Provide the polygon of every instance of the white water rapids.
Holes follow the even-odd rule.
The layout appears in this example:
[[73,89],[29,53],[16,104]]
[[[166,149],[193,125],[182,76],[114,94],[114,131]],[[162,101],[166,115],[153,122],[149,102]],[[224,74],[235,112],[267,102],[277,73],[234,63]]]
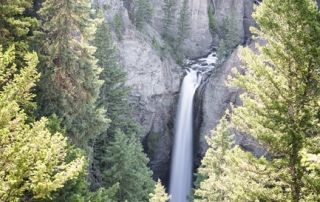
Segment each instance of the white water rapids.
[[171,202],[184,202],[188,201],[186,197],[188,196],[192,187],[192,173],[193,145],[193,99],[195,92],[201,81],[201,74],[197,73],[195,70],[189,69],[183,81],[180,92],[179,98],[178,111],[175,123],[175,130],[173,151],[171,165],[169,193],[171,196]]

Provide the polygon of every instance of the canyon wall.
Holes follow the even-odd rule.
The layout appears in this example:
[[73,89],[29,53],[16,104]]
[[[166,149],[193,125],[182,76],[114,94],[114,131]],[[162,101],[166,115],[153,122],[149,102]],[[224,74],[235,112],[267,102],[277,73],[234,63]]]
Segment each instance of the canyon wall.
[[[228,76],[232,75],[232,69],[236,68],[241,71],[244,70],[239,68],[242,64],[239,58],[239,48],[237,48],[224,63],[217,68],[212,75],[206,85],[205,90],[203,95],[202,116],[203,121],[201,127],[199,141],[197,149],[197,155],[200,159],[205,153],[208,147],[207,142],[206,144],[205,136],[212,136],[210,131],[216,128],[225,112],[228,108],[230,111],[230,104],[232,104],[236,107],[242,104],[239,96],[242,92],[241,88],[230,87],[226,84]],[[235,140],[236,144],[240,145],[243,150],[252,152],[255,156],[261,156],[264,152],[262,148],[259,145],[251,136],[237,132],[238,131],[231,131],[235,136]],[[254,41],[249,44],[249,48],[256,53],[259,53],[255,47],[255,43],[264,43],[261,41]]]
[[[183,72],[182,70],[169,55],[163,57],[155,48],[152,44],[153,36],[162,47],[164,43],[161,38],[161,34],[163,31],[163,25],[161,20],[163,17],[163,1],[155,0],[150,0],[154,7],[155,13],[150,25],[146,25],[142,32],[138,31],[130,18],[132,14],[132,6],[127,6],[126,1],[112,0],[92,0],[92,7],[100,7],[106,20],[111,23],[116,13],[120,15],[122,22],[123,40],[120,41],[115,38],[123,66],[128,73],[126,85],[133,87],[128,102],[134,106],[133,115],[143,127],[144,133],[142,137],[143,143],[151,161],[149,165],[154,172],[154,178],[163,177],[167,174],[170,164],[170,154],[172,145],[175,114],[181,80]],[[190,24],[190,37],[186,40],[185,47],[188,58],[195,58],[209,53],[213,47],[217,47],[220,39],[216,34],[213,38],[209,30],[209,20],[207,11],[209,4],[213,5],[215,12],[214,18],[220,27],[225,17],[230,16],[233,8],[235,9],[237,21],[240,31],[240,40],[242,44],[252,37],[248,27],[255,24],[251,16],[253,9],[253,0],[189,0]],[[239,104],[238,95],[238,90],[228,88],[224,86],[224,81],[232,66],[239,65],[235,52],[223,66],[221,66],[216,74],[211,76],[210,80],[205,92],[203,123],[198,153],[202,156],[206,149],[206,144],[203,138],[210,130],[216,126],[230,101]],[[177,0],[180,8],[183,0]],[[108,9],[104,9],[107,4]],[[177,21],[179,11],[177,11]]]

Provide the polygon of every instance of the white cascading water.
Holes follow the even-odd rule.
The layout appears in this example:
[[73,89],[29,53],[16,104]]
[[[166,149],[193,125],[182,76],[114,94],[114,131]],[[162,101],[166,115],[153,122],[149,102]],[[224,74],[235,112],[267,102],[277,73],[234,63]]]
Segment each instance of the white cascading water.
[[201,74],[198,74],[195,70],[189,69],[183,81],[179,97],[178,111],[176,119],[175,127],[174,142],[172,159],[171,163],[170,184],[169,189],[169,193],[171,196],[171,202],[186,202],[189,194],[192,187],[192,170],[193,148],[193,99],[195,92],[201,81]]

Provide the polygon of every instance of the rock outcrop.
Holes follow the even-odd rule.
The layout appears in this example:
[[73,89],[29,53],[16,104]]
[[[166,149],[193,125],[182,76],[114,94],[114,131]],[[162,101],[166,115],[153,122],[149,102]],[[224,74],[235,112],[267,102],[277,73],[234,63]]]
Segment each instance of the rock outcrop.
[[[241,43],[245,43],[251,36],[252,35],[249,29],[250,26],[255,26],[256,24],[253,18],[252,17],[254,1],[252,0],[211,0],[212,3],[214,8],[215,13],[214,17],[219,27],[220,26],[221,26],[224,18],[231,16],[232,10],[234,8],[236,12],[237,23],[239,27],[240,35],[240,39],[239,39]],[[218,47],[219,40],[215,40],[213,45]]]
[[152,134],[158,134],[158,144],[154,145],[150,166],[155,174],[155,178],[165,174],[166,170],[162,169],[169,165],[172,136],[170,134],[170,128],[168,128],[169,120],[172,119],[174,109],[175,109],[180,83],[180,78],[179,67],[175,65],[174,61],[167,59],[162,61],[151,45],[132,29],[127,29],[122,42],[118,44],[124,66],[128,73],[126,84],[132,87],[132,92],[128,102],[136,106],[133,112],[134,116],[141,124],[145,130],[145,135]]
[[[119,12],[123,25],[123,41],[117,41],[118,49],[125,69],[128,73],[126,85],[133,87],[128,101],[135,107],[133,112],[134,116],[144,128],[144,134],[142,138],[145,146],[148,147],[149,135],[153,137],[152,141],[156,140],[151,152],[149,150],[149,156],[151,160],[150,166],[154,173],[154,178],[162,177],[167,173],[170,163],[170,153],[172,145],[172,135],[173,123],[182,73],[181,70],[170,57],[162,58],[159,53],[151,44],[151,38],[155,37],[158,42],[163,45],[160,35],[162,33],[163,1],[154,0],[150,0],[155,9],[155,15],[150,26],[148,24],[142,33],[136,30],[129,16],[132,12],[132,8],[124,3],[127,1],[111,0],[93,0],[92,5],[101,8],[104,12],[104,17],[108,22],[112,22],[114,15]],[[209,4],[214,5],[215,11],[215,18],[218,24],[221,25],[223,18],[231,14],[232,7],[235,7],[241,35],[241,42],[245,42],[251,35],[248,26],[255,24],[251,16],[253,9],[253,0],[217,0],[209,1],[189,0],[190,22],[191,27],[190,34],[190,38],[186,40],[186,47],[188,58],[194,58],[208,53],[213,45],[217,46],[219,42],[219,38],[212,43],[212,37],[209,31],[209,20],[207,10]],[[225,79],[232,66],[237,66],[239,62],[235,52],[224,64],[218,71],[216,76],[212,76],[205,92],[204,110],[202,136],[210,134],[209,131],[216,126],[228,105],[230,101],[236,104],[240,104],[238,96],[240,90],[227,88],[224,84]],[[206,149],[204,139],[200,138],[201,146],[200,153],[203,154]],[[246,138],[244,135],[238,135],[239,142]],[[180,6],[184,0],[178,0]]]
[[[239,68],[242,64],[238,57],[239,53],[239,48],[237,48],[225,62],[220,66],[219,66],[215,72],[211,77],[206,87],[204,94],[203,108],[202,109],[203,113],[201,130],[198,147],[197,156],[202,157],[205,153],[208,147],[207,142],[206,144],[205,136],[211,136],[211,130],[216,128],[225,112],[228,108],[229,110],[231,102],[235,107],[241,105],[242,103],[239,97],[243,90],[233,87],[229,87],[226,85],[227,77],[232,74],[232,68],[236,68],[241,71]],[[236,144],[240,145],[244,150],[252,152],[255,156],[261,156],[264,152],[257,142],[250,136],[245,134],[240,133],[236,131],[232,131],[235,135]],[[257,53],[254,44],[259,42],[254,41],[248,46]],[[263,43],[260,40],[259,43]]]
[[[142,125],[144,132],[142,137],[143,143],[147,144],[149,134],[156,135],[156,141],[151,151],[147,151],[151,160],[149,165],[154,172],[154,178],[156,179],[166,174],[170,164],[170,154],[172,143],[172,138],[171,129],[174,127],[172,123],[180,86],[181,75],[182,75],[181,69],[170,56],[164,58],[160,57],[160,53],[153,46],[150,39],[155,36],[158,42],[162,43],[159,33],[154,29],[147,25],[143,33],[137,31],[132,24],[127,10],[124,6],[123,1],[115,0],[97,0],[92,3],[101,8],[104,12],[104,17],[108,22],[112,22],[114,16],[117,12],[121,17],[123,24],[123,40],[116,42],[124,69],[128,72],[126,84],[132,87],[132,92],[127,101],[134,107],[133,114],[134,118]],[[107,11],[103,7],[107,4],[109,8]],[[146,148],[146,150],[151,150],[151,148]]]
[[[194,58],[202,56],[209,53],[211,50],[212,37],[209,30],[209,20],[207,12],[208,5],[208,1],[193,0],[189,0],[190,24],[191,25],[190,36],[185,42],[185,48],[187,52],[187,57]],[[155,8],[155,16],[152,25],[159,33],[163,33],[163,28],[162,19],[164,14],[163,11],[163,1],[155,0],[150,0]],[[181,7],[183,0],[178,0],[178,8],[182,8]],[[177,21],[179,12],[179,9],[176,13],[177,17],[173,20]]]

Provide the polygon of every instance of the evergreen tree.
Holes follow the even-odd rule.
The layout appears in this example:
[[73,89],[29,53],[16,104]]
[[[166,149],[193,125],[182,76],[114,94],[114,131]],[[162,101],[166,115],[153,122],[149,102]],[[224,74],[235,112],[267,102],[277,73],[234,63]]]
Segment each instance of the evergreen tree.
[[178,63],[180,60],[180,64],[182,63],[182,59],[184,54],[184,50],[183,48],[184,42],[187,37],[189,37],[190,31],[190,24],[189,19],[190,21],[189,5],[188,7],[189,0],[184,0],[182,6],[182,7],[180,10],[178,22],[178,31],[175,45],[174,50]]
[[[82,170],[76,178],[67,181],[64,186],[55,191],[50,194],[50,198],[42,199],[35,201],[48,202],[59,202],[63,201],[82,202],[90,201],[99,202],[110,202],[116,191],[118,187],[118,184],[106,189],[105,188],[101,188],[94,192],[89,191],[90,184],[87,180],[87,174],[86,170]],[[69,143],[67,147],[67,154],[65,159],[66,163],[71,162],[79,158],[83,158],[85,156],[85,152],[82,150],[73,146]],[[52,133],[58,133],[65,134],[65,129],[62,129],[60,125],[62,119],[60,119],[54,114],[49,120],[47,124],[48,130]],[[84,167],[89,166],[86,161]]]
[[51,192],[63,186],[66,181],[75,177],[80,173],[84,165],[83,158],[76,158],[74,161],[66,163],[67,144],[66,139],[59,133],[51,134],[46,125],[48,122],[46,118],[42,118],[38,121],[28,124],[25,123],[27,116],[19,106],[20,102],[25,99],[30,100],[34,95],[30,93],[30,89],[34,86],[35,81],[39,78],[36,68],[38,61],[36,53],[26,53],[25,58],[27,66],[21,69],[19,73],[13,74],[15,71],[14,56],[14,49],[10,48],[3,54],[0,47],[0,81],[8,81],[4,86],[1,82],[0,101],[0,160],[0,201],[11,201],[30,200],[33,198],[45,198],[49,196]]
[[152,44],[156,51],[160,52],[161,51],[161,47],[155,36],[153,34],[152,40]]
[[29,50],[29,46],[30,36],[27,35],[38,26],[38,21],[34,18],[27,16],[27,11],[31,10],[32,4],[32,0],[1,0],[0,3],[0,44],[2,44],[2,49],[6,50],[13,45],[15,46],[15,51],[16,57],[15,62],[17,65],[18,69],[24,67],[24,56]]
[[227,152],[231,149],[232,143],[232,138],[233,138],[230,134],[229,130],[228,123],[225,116],[220,120],[220,124],[217,127],[217,131],[211,131],[211,138],[206,137],[207,142],[210,147],[207,151],[202,161],[201,166],[198,170],[198,175],[204,180],[200,183],[200,187],[196,190],[194,194],[200,197],[206,201],[223,201],[226,197],[225,189],[224,190],[216,184],[221,183],[222,179],[226,174],[224,169],[226,166],[226,158]]
[[222,63],[226,58],[228,55],[232,53],[233,49],[230,49],[227,45],[226,41],[224,39],[220,39],[222,40],[220,41],[219,46],[216,53],[217,57],[217,61],[218,63]]
[[216,34],[218,32],[218,28],[214,18],[214,13],[213,9],[211,5],[208,6],[208,9],[207,13],[208,11],[209,23],[209,29],[212,34]]
[[131,117],[131,109],[127,102],[127,101],[131,88],[125,85],[126,77],[127,74],[119,64],[119,57],[117,53],[117,50],[113,42],[112,36],[106,23],[103,23],[98,29],[95,35],[95,39],[93,42],[97,49],[94,55],[98,60],[98,65],[103,68],[103,70],[100,75],[100,79],[105,83],[101,86],[99,99],[97,101],[97,106],[107,110],[106,116],[112,120],[108,129],[99,135],[95,141],[94,146],[94,159],[93,166],[95,170],[92,174],[95,179],[94,181],[102,183],[100,174],[105,169],[101,163],[101,158],[104,158],[107,142],[114,140],[114,135],[119,128],[126,133],[133,133],[140,134],[140,127]]
[[86,148],[89,141],[93,139],[99,134],[106,129],[108,121],[104,117],[104,109],[96,107],[95,103],[98,97],[99,90],[103,82],[98,78],[101,71],[96,64],[97,60],[93,56],[95,48],[88,43],[93,37],[97,20],[92,20],[89,16],[91,13],[89,0],[71,1],[57,0],[46,0],[38,12],[44,22],[43,27],[45,34],[43,44],[38,46],[39,52],[45,55],[40,67],[42,75],[39,85],[39,90],[37,98],[39,105],[38,113],[41,115],[49,116],[55,114],[62,118],[62,126],[66,128],[66,133],[76,145],[82,148]]
[[[264,187],[266,181],[267,182],[271,173],[266,171],[264,165],[267,161],[263,158],[258,159],[251,154],[252,153],[242,151],[238,146],[231,148],[233,143],[232,141],[233,137],[230,135],[228,123],[225,116],[224,116],[217,127],[217,131],[212,131],[212,138],[207,138],[207,142],[210,147],[207,151],[197,174],[198,185],[194,191],[193,201],[197,202],[206,201],[252,201],[266,198],[260,197],[261,193],[268,193],[271,195],[268,188]],[[256,182],[257,173],[259,173],[259,183]],[[259,164],[255,162],[260,162],[262,166],[251,166]]]
[[[272,0],[264,0],[253,15],[261,30],[252,27],[252,32],[268,42],[265,46],[256,45],[261,55],[256,55],[246,47],[243,51],[241,57],[246,69],[245,75],[235,71],[236,77],[230,80],[230,85],[240,87],[245,91],[242,95],[243,106],[234,108],[231,118],[235,128],[256,138],[266,149],[270,158],[270,162],[253,162],[250,167],[265,166],[265,170],[270,173],[269,180],[264,185],[269,191],[260,193],[260,198],[269,201],[318,201],[320,194],[319,184],[320,180],[318,167],[314,172],[310,172],[308,166],[305,165],[303,156],[304,152],[313,155],[319,154],[319,110],[320,96],[319,91],[320,39],[320,16],[316,4],[310,0],[286,0],[282,1]],[[260,185],[262,175],[258,174],[254,178]],[[254,170],[247,173],[254,174]]]
[[217,56],[218,60],[216,60],[220,63],[224,61],[226,57],[228,57],[232,52],[239,44],[239,28],[238,26],[236,12],[235,7],[233,7],[232,10],[230,17],[227,16],[223,21],[222,25],[220,29],[219,34],[222,39],[219,45],[217,52]]
[[114,15],[114,16],[112,24],[115,32],[118,39],[119,40],[121,41],[123,39],[122,30],[122,21],[120,16],[118,12]]
[[137,8],[135,12],[135,24],[138,30],[142,30],[144,26],[146,23],[150,23],[154,14],[154,10],[152,5],[149,0],[138,0],[137,4]]
[[164,4],[162,10],[163,8],[164,15],[162,19],[163,25],[163,38],[167,40],[170,40],[171,36],[172,38],[170,31],[171,26],[173,26],[175,17],[175,14],[177,10],[177,0],[164,0]]
[[166,187],[162,186],[160,179],[158,179],[158,181],[155,187],[154,194],[152,193],[149,194],[150,197],[149,202],[164,202],[168,201],[171,197],[165,192],[165,188]]
[[141,201],[148,201],[149,197],[149,193],[153,191],[155,184],[151,177],[152,173],[146,165],[148,161],[147,156],[143,152],[142,146],[140,142],[136,140],[136,138],[134,134],[130,136],[126,135],[122,132],[118,130],[115,135],[115,140],[111,142],[107,145],[106,153],[101,160],[101,163],[104,164],[104,168],[102,175],[103,180],[102,181],[104,186],[108,187],[118,182],[119,184],[119,188],[116,194],[114,199],[117,201],[123,201],[127,200],[140,202]]
[[[154,184],[150,177],[151,173],[146,165],[148,160],[142,150],[142,146],[139,142],[139,137],[141,132],[141,128],[131,116],[132,110],[127,101],[130,91],[129,87],[125,86],[126,76],[127,74],[119,64],[119,57],[110,32],[106,23],[103,23],[97,31],[93,42],[97,49],[95,55],[99,60],[98,65],[104,69],[100,75],[100,79],[105,81],[100,90],[100,97],[97,102],[99,107],[103,107],[107,109],[107,115],[112,121],[108,129],[99,135],[94,144],[94,153],[93,170],[92,175],[97,183],[93,184],[93,188],[104,187],[109,187],[119,182],[119,189],[114,199],[118,201],[123,201],[126,199],[130,201],[145,201]],[[114,170],[108,170],[113,168],[118,168]],[[125,134],[130,135],[127,138]]]
[[126,79],[127,74],[119,63],[119,56],[116,47],[113,42],[112,36],[106,23],[103,23],[98,29],[93,42],[97,49],[94,55],[98,60],[98,65],[103,69],[100,75],[100,80],[104,81],[104,83],[101,87],[99,95],[99,99],[97,101],[97,106],[100,108],[105,108],[107,112],[106,116],[113,121],[108,128],[106,132],[110,135],[103,138],[112,138],[116,130],[121,129],[125,133],[136,133],[138,138],[141,132],[141,128],[132,117],[132,109],[127,102],[128,97],[131,91],[131,88],[125,85]]

